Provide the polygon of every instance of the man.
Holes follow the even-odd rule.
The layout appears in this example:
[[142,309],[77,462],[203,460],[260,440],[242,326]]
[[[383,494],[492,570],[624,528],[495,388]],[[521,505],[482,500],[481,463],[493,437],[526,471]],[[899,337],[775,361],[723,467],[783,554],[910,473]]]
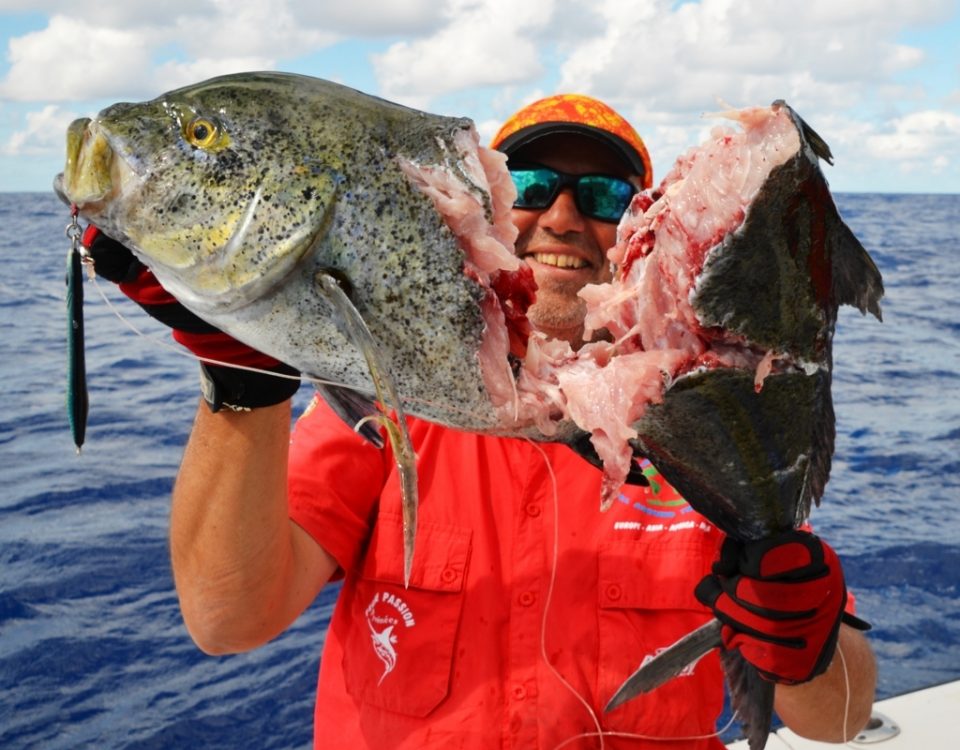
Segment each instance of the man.
[[[597,512],[601,474],[564,446],[462,433],[413,419],[409,427],[418,456],[421,503],[411,587],[404,588],[398,481],[389,447],[378,451],[317,400],[289,436],[291,389],[270,390],[270,381],[235,389],[208,367],[216,403],[257,407],[243,412],[200,405],[175,488],[171,521],[171,555],[185,624],[202,650],[216,654],[253,649],[284,631],[329,581],[343,577],[343,587],[324,647],[315,716],[316,748],[511,748],[600,747],[643,747],[723,747],[713,734],[722,705],[722,675],[714,653],[668,684],[605,715],[601,708],[641,659],[662,649],[713,615],[694,595],[694,588],[725,619],[725,638],[777,684],[776,709],[787,724],[801,734],[840,742],[866,723],[875,682],[873,658],[862,634],[838,622],[845,599],[839,561],[811,534],[759,552],[726,554],[722,577],[707,577],[721,552],[722,536],[647,466],[648,486],[626,486],[608,514]],[[587,97],[561,96],[535,102],[512,117],[493,141],[506,152],[520,191],[513,217],[519,231],[517,251],[533,268],[539,292],[529,318],[538,329],[580,345],[584,311],[577,294],[581,286],[610,278],[605,252],[614,242],[617,221],[634,189],[651,185],[650,161],[641,138],[614,110]],[[774,592],[737,569],[737,559],[755,556],[761,568],[774,558],[789,570],[803,568],[792,556],[795,549],[821,554],[828,564]],[[787,613],[792,641],[782,645],[784,611],[797,596],[805,601],[803,616]],[[210,341],[177,335],[201,355]],[[229,340],[225,346],[241,360],[250,354]]]

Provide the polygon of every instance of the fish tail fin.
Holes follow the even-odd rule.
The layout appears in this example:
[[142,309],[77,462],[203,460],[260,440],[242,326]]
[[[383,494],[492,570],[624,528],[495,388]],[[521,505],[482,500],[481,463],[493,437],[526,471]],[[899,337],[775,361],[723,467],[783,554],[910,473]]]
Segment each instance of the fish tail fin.
[[756,669],[740,655],[739,651],[731,651],[721,650],[720,657],[731,698],[731,704],[741,722],[750,750],[763,750],[767,742],[771,727],[775,687],[773,683],[762,678]]
[[712,649],[721,645],[721,623],[714,619],[685,636],[638,668],[621,686],[607,704],[604,710],[609,711],[642,693],[649,692],[676,676]]

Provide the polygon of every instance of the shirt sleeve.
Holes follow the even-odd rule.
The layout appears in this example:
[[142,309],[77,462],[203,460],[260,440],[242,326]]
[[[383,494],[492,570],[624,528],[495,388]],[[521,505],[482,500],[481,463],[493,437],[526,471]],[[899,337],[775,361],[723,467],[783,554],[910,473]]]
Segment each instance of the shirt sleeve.
[[341,420],[319,396],[315,396],[307,410],[297,421],[291,438],[288,481],[288,511],[292,520],[300,526],[337,561],[343,572],[356,566],[371,531],[378,499],[387,476],[383,451],[363,439]]

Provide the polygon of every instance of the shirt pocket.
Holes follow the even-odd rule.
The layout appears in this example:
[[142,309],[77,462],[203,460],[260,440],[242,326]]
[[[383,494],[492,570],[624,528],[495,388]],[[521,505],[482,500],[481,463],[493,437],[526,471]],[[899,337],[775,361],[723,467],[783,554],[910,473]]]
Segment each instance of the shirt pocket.
[[[651,533],[649,537],[603,544],[599,551],[599,652],[598,687],[600,699],[604,704],[640,665],[710,619],[710,612],[695,599],[693,591],[700,579],[709,572],[718,552],[716,535],[705,534],[678,539],[671,536]],[[715,720],[721,711],[723,698],[722,675],[718,657],[715,650],[677,677],[648,694],[638,696],[607,715],[610,729],[644,734],[660,738],[686,738],[715,732]]]
[[344,604],[351,608],[349,621],[353,624],[345,639],[343,665],[346,687],[351,695],[369,705],[415,717],[426,717],[449,693],[453,655],[462,611],[465,580],[471,548],[471,530],[433,523],[419,522],[409,588],[404,586],[402,520],[398,517],[382,515],[378,520],[352,594]]

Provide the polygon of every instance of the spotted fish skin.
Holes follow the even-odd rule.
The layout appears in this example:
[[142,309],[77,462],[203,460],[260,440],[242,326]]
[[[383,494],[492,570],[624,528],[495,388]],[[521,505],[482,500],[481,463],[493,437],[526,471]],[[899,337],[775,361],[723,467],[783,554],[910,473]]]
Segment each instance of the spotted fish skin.
[[410,413],[482,431],[499,423],[476,358],[486,326],[480,304],[489,293],[464,271],[464,252],[430,199],[413,185],[398,163],[424,165],[451,174],[464,184],[490,220],[494,217],[488,188],[470,165],[477,138],[471,120],[429,115],[319,79],[267,71],[226,76],[176,90],[145,103],[117,104],[71,126],[67,167],[56,183],[57,192],[80,206],[81,215],[133,250],[184,305],[231,335],[313,376],[374,396],[366,360],[345,332],[337,308],[322,291],[321,276],[338,278],[372,332]]

